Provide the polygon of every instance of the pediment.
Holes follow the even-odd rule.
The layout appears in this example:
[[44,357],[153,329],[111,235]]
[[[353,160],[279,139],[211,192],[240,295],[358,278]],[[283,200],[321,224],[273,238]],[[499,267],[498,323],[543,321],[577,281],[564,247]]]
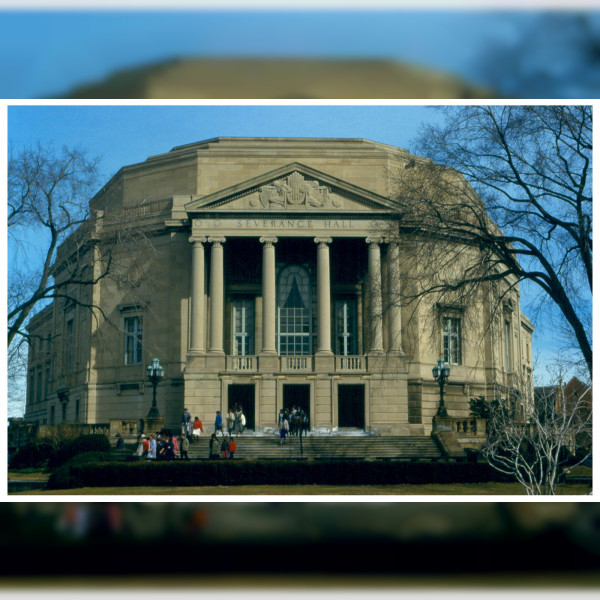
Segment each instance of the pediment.
[[302,164],[292,163],[209,195],[195,199],[185,205],[185,209],[188,214],[212,212],[258,212],[262,213],[285,212],[309,213],[316,212],[339,212],[346,213],[391,212],[395,210],[395,204],[390,199]]

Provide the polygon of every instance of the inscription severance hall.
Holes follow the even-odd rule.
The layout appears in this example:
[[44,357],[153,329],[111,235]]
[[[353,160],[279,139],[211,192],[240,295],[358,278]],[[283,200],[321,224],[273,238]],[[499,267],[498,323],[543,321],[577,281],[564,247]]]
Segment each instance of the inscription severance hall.
[[[272,229],[276,228],[283,229],[303,229],[307,230],[316,228],[327,229],[358,229],[363,228],[367,225],[365,221],[358,222],[354,222],[350,220],[321,220],[297,219],[265,219],[261,220],[253,219],[237,219],[233,220],[223,219],[214,219],[194,222],[194,229],[205,227],[216,228],[261,229]],[[371,227],[375,228],[381,223],[379,222],[371,222]]]
[[[439,395],[431,370],[441,356],[453,367],[445,404],[451,417],[469,418],[469,398],[484,396],[491,399],[500,384],[531,367],[531,327],[520,311],[517,285],[507,293],[505,312],[499,322],[484,320],[489,307],[483,304],[470,314],[464,306],[438,306],[432,297],[415,304],[402,300],[405,283],[418,267],[407,256],[407,239],[394,197],[394,178],[420,159],[401,149],[360,139],[218,138],[179,147],[138,164],[123,167],[90,202],[94,245],[89,253],[89,272],[100,270],[101,249],[112,245],[111,274],[77,291],[78,303],[57,300],[31,320],[30,334],[44,343],[30,352],[26,419],[31,422],[105,424],[114,419],[141,420],[148,414],[152,398],[145,367],[157,356],[166,373],[158,388],[157,407],[167,426],[177,427],[184,407],[203,421],[209,433],[216,413],[240,404],[244,409],[248,429],[256,432],[276,429],[280,410],[295,404],[309,415],[311,431],[362,431],[381,434],[422,435],[430,433]],[[67,263],[73,245],[65,244],[58,256]],[[122,228],[134,226],[144,236],[127,237]],[[68,276],[65,268],[56,279]]]

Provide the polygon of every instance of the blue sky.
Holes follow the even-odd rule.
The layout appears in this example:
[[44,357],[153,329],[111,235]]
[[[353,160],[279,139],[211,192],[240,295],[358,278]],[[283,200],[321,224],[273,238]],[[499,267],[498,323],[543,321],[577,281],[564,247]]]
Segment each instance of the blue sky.
[[[109,106],[43,106],[13,106],[8,106],[8,132],[9,148],[16,152],[40,142],[58,146],[79,146],[102,161],[101,186],[122,166],[144,161],[148,156],[167,152],[175,146],[222,136],[295,137],[339,137],[364,138],[414,151],[413,141],[422,124],[440,119],[441,115],[435,109],[421,106],[260,106]],[[553,358],[558,349],[552,339],[553,333],[549,326],[545,328],[544,315],[534,320],[534,354],[539,351],[541,362],[538,373],[545,381],[544,362]],[[527,313],[528,289],[522,286],[522,310]]]
[[147,11],[25,11],[0,11],[0,98],[30,98],[51,97],[82,83],[101,80],[115,70],[181,56],[337,57],[398,59],[452,72],[475,82],[485,76],[478,62],[483,52],[497,44],[514,44],[539,15],[539,11],[416,10],[292,11],[279,12],[271,10],[236,11]]
[[165,152],[176,146],[221,136],[294,137],[348,137],[363,138],[409,149],[421,122],[439,118],[434,108],[412,106],[256,106],[8,106],[9,119],[8,128],[9,146],[15,150],[36,144],[38,140],[86,148],[91,156],[102,158],[103,174],[106,180],[122,166],[145,160],[148,156]]

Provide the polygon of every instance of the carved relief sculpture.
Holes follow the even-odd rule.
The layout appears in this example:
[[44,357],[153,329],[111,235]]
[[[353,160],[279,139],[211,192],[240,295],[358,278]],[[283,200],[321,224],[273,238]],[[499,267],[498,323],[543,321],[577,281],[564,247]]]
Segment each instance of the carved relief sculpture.
[[[261,208],[279,210],[291,207],[303,207],[321,208],[329,206],[339,207],[342,203],[329,194],[331,190],[327,187],[320,185],[318,181],[305,179],[299,172],[295,171],[284,179],[274,181],[259,188],[258,196]],[[255,199],[250,201],[250,206],[255,207],[257,204]]]

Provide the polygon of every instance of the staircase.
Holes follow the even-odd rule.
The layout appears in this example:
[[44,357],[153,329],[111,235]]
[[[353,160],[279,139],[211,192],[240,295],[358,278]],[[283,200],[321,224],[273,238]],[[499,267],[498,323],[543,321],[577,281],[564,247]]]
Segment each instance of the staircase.
[[[443,455],[433,439],[426,436],[306,436],[302,439],[302,455],[299,437],[288,437],[284,445],[280,444],[279,436],[242,436],[235,437],[237,445],[235,459],[320,459],[421,460],[428,461],[442,459]],[[191,444],[188,454],[191,459],[203,459],[208,458],[209,437],[202,437],[199,443]]]

